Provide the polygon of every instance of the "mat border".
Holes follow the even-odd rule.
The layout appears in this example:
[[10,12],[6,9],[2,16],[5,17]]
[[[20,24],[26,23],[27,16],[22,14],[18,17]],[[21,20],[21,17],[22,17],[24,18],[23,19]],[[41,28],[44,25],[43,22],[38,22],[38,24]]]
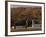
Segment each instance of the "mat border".
[[[41,2],[31,2],[19,1],[5,1],[5,36],[20,36],[31,35],[38,35],[45,34],[45,3]],[[40,4],[44,4],[44,33],[40,33],[30,34],[25,34],[13,35],[8,35],[8,9],[7,5],[8,7],[8,2],[15,2],[26,3],[35,3]]]

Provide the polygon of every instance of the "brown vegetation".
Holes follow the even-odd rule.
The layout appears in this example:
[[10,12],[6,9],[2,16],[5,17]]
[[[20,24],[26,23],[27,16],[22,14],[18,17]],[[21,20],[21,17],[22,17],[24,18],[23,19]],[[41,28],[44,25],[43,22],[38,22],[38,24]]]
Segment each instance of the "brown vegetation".
[[21,7],[17,8],[11,8],[11,17],[12,25],[14,25],[15,21],[19,19],[20,21],[20,19],[24,19],[28,18],[32,20],[33,19],[38,21],[39,23],[41,20],[41,7],[29,7],[23,8],[25,7]]

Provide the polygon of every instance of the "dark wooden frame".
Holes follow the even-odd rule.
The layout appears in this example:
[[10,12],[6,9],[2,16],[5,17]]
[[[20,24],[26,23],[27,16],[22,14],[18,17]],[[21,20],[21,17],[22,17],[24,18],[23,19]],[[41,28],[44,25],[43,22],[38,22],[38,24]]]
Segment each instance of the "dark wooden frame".
[[[30,35],[38,35],[45,34],[45,3],[41,2],[30,2],[18,1],[5,1],[5,36],[19,36]],[[44,33],[40,33],[32,34],[26,34],[14,35],[8,35],[8,9],[7,5],[8,7],[8,2],[16,2],[27,3],[35,3],[40,4],[44,4]]]

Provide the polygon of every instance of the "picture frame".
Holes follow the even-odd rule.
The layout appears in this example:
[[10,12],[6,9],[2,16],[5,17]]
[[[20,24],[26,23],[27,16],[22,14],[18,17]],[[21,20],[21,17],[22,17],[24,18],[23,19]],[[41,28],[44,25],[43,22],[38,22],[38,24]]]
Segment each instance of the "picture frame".
[[[15,36],[28,35],[34,35],[41,34],[45,34],[45,3],[37,2],[28,2],[16,1],[5,1],[5,36]],[[33,9],[34,5],[36,7],[41,7],[41,15],[42,23],[41,24],[42,26],[40,32],[39,30],[37,31],[27,31],[17,32],[13,32],[9,31],[12,29],[10,27],[11,23],[11,19],[10,21],[11,17],[11,12],[13,11],[9,11],[12,9],[10,8],[14,8],[18,7],[16,8],[21,7],[22,7],[26,8],[31,6]],[[15,6],[14,7],[14,5],[15,5]],[[13,26],[13,28],[14,28],[14,27]]]

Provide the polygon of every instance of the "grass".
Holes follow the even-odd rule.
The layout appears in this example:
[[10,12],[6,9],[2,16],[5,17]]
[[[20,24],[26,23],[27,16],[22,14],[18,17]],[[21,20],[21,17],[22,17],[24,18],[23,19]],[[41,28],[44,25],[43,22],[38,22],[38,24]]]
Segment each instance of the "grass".
[[25,29],[11,29],[11,32],[17,32],[28,31],[40,31],[42,29],[36,29],[32,28],[28,29],[24,28]]

